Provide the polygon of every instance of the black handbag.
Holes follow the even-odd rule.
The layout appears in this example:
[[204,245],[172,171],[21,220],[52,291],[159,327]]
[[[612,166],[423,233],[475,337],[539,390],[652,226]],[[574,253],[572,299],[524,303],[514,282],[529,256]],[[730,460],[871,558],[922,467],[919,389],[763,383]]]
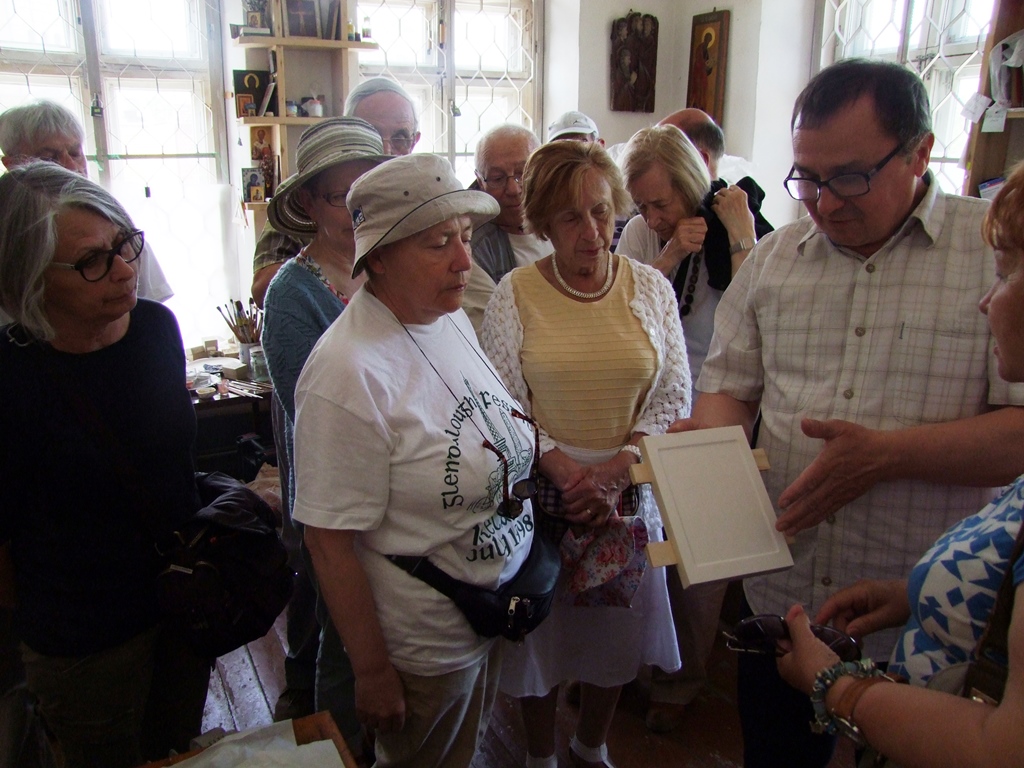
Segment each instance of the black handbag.
[[201,657],[216,658],[266,634],[290,600],[294,585],[294,573],[287,564],[287,552],[277,531],[275,513],[260,497],[237,480],[223,473],[195,473],[202,508],[172,531],[147,512],[159,508],[136,467],[94,405],[68,387],[69,400],[76,405],[79,417],[115,460],[112,464],[139,511],[142,527],[153,540],[161,560],[157,581],[157,600],[164,619],[180,631],[189,647]]
[[452,600],[465,616],[476,633],[484,637],[501,636],[519,643],[549,615],[561,566],[561,560],[558,548],[550,539],[534,530],[531,547],[528,555],[515,576],[496,590],[491,590],[463,582],[444,572],[425,557],[388,555],[387,559],[412,575],[420,579]]
[[294,575],[287,562],[287,552],[277,532],[274,511],[256,494],[234,478],[218,472],[213,474],[197,473],[196,480],[203,507],[168,536],[160,537],[157,548],[163,562],[157,580],[157,593],[161,612],[165,619],[180,629],[192,650],[201,656],[215,658],[263,636],[268,632],[292,596]]

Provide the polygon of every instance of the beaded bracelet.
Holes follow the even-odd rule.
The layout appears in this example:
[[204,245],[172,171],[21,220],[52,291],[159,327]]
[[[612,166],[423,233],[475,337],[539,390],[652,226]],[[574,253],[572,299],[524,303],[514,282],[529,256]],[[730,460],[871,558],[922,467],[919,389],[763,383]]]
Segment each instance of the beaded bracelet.
[[856,742],[864,742],[860,732],[853,723],[845,719],[837,719],[835,715],[827,710],[825,699],[829,689],[841,677],[849,675],[857,678],[884,677],[884,673],[877,669],[871,659],[863,659],[856,662],[841,662],[820,671],[816,676],[810,697],[816,719],[810,723],[812,731],[821,734],[834,734],[839,730]]

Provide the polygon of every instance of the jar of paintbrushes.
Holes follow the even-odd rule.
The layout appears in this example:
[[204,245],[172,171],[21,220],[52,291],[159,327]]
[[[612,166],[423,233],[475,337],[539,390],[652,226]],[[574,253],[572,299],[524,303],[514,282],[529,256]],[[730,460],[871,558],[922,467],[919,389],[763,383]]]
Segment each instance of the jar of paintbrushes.
[[258,308],[251,297],[248,306],[237,300],[216,308],[229,327],[238,343],[239,349],[239,360],[247,366],[251,366],[251,352],[252,348],[259,345],[263,319],[263,311]]

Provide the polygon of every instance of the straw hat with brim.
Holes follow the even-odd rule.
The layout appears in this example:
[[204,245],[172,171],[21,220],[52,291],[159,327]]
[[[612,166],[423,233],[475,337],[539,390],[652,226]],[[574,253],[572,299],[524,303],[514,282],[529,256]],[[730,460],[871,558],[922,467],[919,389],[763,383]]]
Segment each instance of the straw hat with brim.
[[367,160],[379,162],[390,159],[384,152],[382,139],[377,131],[370,123],[356,117],[336,117],[322,120],[302,133],[297,148],[297,172],[279,186],[268,206],[268,217],[273,227],[279,231],[299,237],[308,237],[316,233],[317,226],[298,202],[296,192],[307,182],[321,172],[339,164],[355,160]]
[[367,172],[352,185],[347,200],[347,206],[353,217],[356,250],[353,278],[366,267],[366,258],[376,248],[404,239],[457,216],[469,216],[475,227],[496,217],[500,211],[498,203],[487,193],[464,189],[448,161],[435,155],[415,154],[396,158]]

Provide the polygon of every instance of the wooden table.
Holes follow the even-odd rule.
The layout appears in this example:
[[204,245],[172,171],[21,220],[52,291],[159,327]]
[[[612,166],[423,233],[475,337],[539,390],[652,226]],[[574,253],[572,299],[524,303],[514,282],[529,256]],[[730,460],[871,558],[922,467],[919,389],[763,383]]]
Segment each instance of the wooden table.
[[[334,744],[345,768],[358,768],[357,762],[350,751],[328,710],[301,718],[292,721],[296,744],[301,745],[330,739]],[[203,750],[196,750],[167,759],[146,764],[140,768],[161,768],[174,765],[199,754]]]

